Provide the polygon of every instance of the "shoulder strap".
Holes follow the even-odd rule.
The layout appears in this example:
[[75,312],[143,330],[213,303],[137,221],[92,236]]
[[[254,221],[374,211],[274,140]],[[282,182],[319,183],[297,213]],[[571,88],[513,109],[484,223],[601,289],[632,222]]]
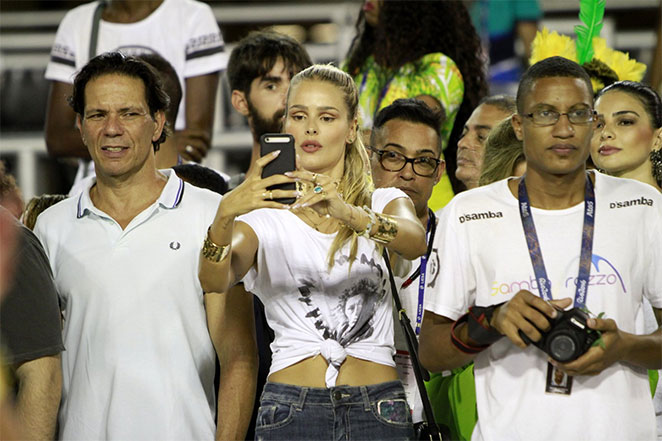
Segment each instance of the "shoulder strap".
[[[433,243],[437,227],[436,222],[436,217],[433,211],[428,208],[429,223],[428,228],[429,234],[427,247],[426,254],[426,258],[429,259],[432,251]],[[416,269],[408,278],[403,287],[414,281],[419,277],[421,273],[421,269],[420,264]]]
[[98,32],[102,14],[106,6],[106,0],[100,0],[94,12],[90,37],[90,41],[88,55],[88,60],[94,58],[96,55],[96,51],[98,39]]
[[433,439],[442,439],[439,428],[435,421],[434,416],[425,385],[424,381],[429,380],[429,373],[421,367],[418,358],[418,342],[405,311],[402,307],[399,297],[394,277],[391,268],[390,260],[386,249],[384,249],[383,254],[390,280],[392,295],[395,302],[398,313],[399,320],[404,332],[416,381],[423,405],[425,416],[430,432],[438,436]]

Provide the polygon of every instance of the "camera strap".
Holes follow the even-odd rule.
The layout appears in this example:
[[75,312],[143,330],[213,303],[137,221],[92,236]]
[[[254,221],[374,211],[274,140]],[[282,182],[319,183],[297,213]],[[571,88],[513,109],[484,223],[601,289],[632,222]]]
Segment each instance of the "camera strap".
[[[585,306],[592,258],[592,253],[595,213],[595,196],[593,184],[587,172],[586,177],[584,204],[584,217],[579,268],[575,292],[574,307],[582,308]],[[548,279],[533,219],[524,177],[521,177],[518,188],[519,211],[536,280],[540,297],[547,301],[552,300],[551,289],[551,281]]]

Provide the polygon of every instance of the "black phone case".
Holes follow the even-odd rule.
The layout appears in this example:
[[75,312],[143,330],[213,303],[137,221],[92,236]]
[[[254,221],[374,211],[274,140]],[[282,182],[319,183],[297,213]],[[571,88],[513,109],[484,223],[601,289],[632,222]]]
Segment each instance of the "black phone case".
[[[295,158],[294,139],[292,135],[275,133],[275,134],[266,133],[260,137],[260,148],[261,156],[263,156],[277,150],[281,151],[280,155],[265,166],[262,172],[263,179],[273,175],[281,174],[295,170]],[[296,183],[287,183],[285,184],[280,184],[268,187],[267,190],[296,190]],[[289,205],[295,202],[296,198],[278,198],[274,201]],[[279,138],[285,140],[282,142],[267,142],[267,138]]]

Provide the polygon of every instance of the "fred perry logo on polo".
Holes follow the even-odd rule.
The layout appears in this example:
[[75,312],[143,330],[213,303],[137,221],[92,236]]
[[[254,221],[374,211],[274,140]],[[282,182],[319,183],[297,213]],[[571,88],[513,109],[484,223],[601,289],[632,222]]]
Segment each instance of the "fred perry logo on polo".
[[645,205],[653,207],[653,200],[643,197],[639,197],[641,198],[626,201],[610,202],[609,207],[611,209],[623,208],[633,206]]
[[498,218],[504,217],[501,211],[494,212],[490,211],[485,212],[475,213],[470,213],[462,215],[458,218],[459,222],[462,223],[470,221],[479,220],[491,219]]
[[171,241],[169,245],[170,249],[175,250],[175,251],[180,249],[181,245],[180,243],[176,241]]

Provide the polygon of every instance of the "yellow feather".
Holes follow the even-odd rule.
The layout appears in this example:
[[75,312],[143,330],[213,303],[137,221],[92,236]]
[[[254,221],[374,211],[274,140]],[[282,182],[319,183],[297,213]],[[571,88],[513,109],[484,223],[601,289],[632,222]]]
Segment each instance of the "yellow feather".
[[550,32],[547,28],[543,27],[542,31],[537,32],[534,40],[532,44],[532,54],[530,60],[531,65],[544,59],[554,56],[561,56],[571,60],[577,62],[575,44],[572,38],[565,35],[561,35],[554,31]]
[[638,62],[634,59],[630,59],[629,54],[614,50],[607,46],[605,39],[596,36],[593,41],[594,57],[601,61],[611,68],[617,75],[620,80],[641,81],[646,70],[646,65],[642,63]]

